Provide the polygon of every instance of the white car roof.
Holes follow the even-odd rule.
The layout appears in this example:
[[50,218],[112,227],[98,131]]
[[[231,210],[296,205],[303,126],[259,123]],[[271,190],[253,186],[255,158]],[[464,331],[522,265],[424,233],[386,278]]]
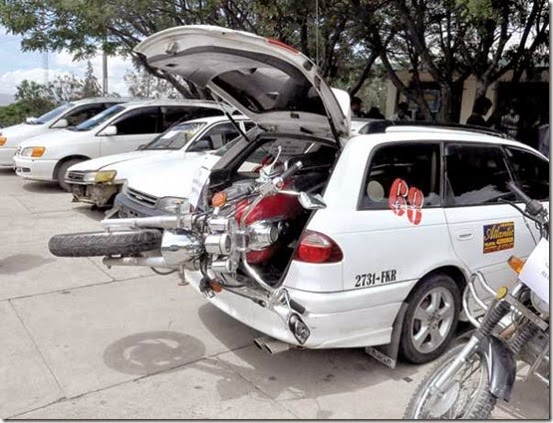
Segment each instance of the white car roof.
[[136,99],[125,97],[121,97],[107,96],[105,97],[91,97],[73,101],[67,102],[76,105],[82,105],[94,103],[110,102],[123,103],[131,101]]
[[529,150],[545,158],[541,153],[529,146],[521,142],[513,140],[478,132],[471,129],[455,129],[425,126],[400,126],[391,126],[387,128],[385,133],[378,133],[354,136],[348,144],[354,144],[369,143],[373,145],[391,142],[396,142],[415,141],[419,142],[432,141],[457,141],[477,143],[488,143],[500,145],[508,145]]
[[[176,125],[184,123],[190,123],[203,122],[208,124],[209,125],[216,123],[223,122],[230,122],[230,120],[224,115],[220,116],[215,116],[199,118],[189,120],[180,122],[174,125]],[[238,121],[236,122],[243,121],[249,121],[252,120],[247,117],[248,116],[243,116],[239,115],[237,116],[232,116],[233,120]]]

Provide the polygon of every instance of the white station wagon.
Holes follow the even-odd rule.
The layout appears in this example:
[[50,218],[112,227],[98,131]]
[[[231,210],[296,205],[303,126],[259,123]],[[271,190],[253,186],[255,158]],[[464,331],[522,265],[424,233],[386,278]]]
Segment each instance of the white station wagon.
[[[259,135],[239,139],[210,170],[198,171],[189,200],[194,208],[190,213],[167,217],[103,221],[112,232],[60,235],[50,239],[50,251],[59,256],[105,255],[107,265],[137,265],[184,269],[185,280],[225,313],[267,335],[256,344],[270,351],[282,351],[293,345],[308,348],[347,348],[386,345],[397,339],[400,357],[419,364],[433,359],[443,352],[455,332],[461,308],[461,293],[472,272],[481,271],[493,286],[509,284],[516,278],[505,262],[511,254],[527,257],[539,236],[537,230],[504,200],[516,200],[505,185],[512,180],[532,197],[547,202],[549,190],[548,159],[521,143],[477,132],[435,128],[391,127],[381,134],[350,135],[349,102],[346,93],[330,90],[309,59],[290,47],[255,35],[217,27],[192,26],[169,29],[149,37],[135,48],[151,66],[180,75],[217,93],[258,125]],[[243,164],[257,162],[257,169]]]
[[13,158],[19,145],[25,140],[38,135],[42,135],[54,132],[70,126],[75,126],[96,115],[108,108],[116,104],[128,101],[128,99],[109,97],[97,97],[95,98],[88,98],[63,104],[52,110],[37,118],[28,118],[26,122],[0,129],[0,167],[13,167],[14,163]]
[[223,115],[221,108],[215,101],[193,100],[160,100],[135,101],[113,106],[85,121],[75,127],[33,137],[21,143],[14,158],[16,174],[26,179],[42,181],[57,181],[62,188],[69,190],[64,178],[68,168],[80,162],[94,158],[132,151],[149,142],[158,134],[162,133],[178,121],[194,119],[200,117]]

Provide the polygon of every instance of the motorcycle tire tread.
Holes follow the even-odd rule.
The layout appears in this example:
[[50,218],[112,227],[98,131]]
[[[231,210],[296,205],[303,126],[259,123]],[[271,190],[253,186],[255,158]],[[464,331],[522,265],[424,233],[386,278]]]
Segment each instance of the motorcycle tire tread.
[[156,229],[147,229],[143,230],[110,232],[92,232],[54,235],[49,241],[49,249],[52,254],[59,257],[87,257],[121,255],[133,255],[159,248],[161,244],[162,232]]
[[[439,359],[437,363],[427,375],[422,380],[417,387],[406,408],[403,419],[408,420],[412,420],[416,418],[415,413],[422,394],[425,390],[428,383],[435,375],[436,370],[442,366],[446,362],[451,360],[459,355],[465,344],[463,343],[452,348],[443,356]],[[476,420],[488,420],[495,406],[497,399],[490,391],[487,379],[468,415],[462,417],[463,419]]]

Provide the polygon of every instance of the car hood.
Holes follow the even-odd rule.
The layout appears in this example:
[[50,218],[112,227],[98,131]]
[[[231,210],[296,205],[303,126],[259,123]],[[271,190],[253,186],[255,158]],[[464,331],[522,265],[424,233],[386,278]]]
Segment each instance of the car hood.
[[62,129],[47,128],[49,127],[46,125],[17,124],[19,125],[10,126],[5,128],[0,129],[0,134],[7,138],[6,146],[13,147],[17,147],[20,143],[40,134],[45,134],[58,133]]
[[159,198],[166,197],[175,197],[188,198],[191,190],[193,176],[196,170],[201,167],[211,168],[221,157],[210,154],[198,155],[194,153],[186,153],[185,157],[176,158],[150,163],[148,165],[142,166],[132,174],[128,175],[127,182],[128,187],[136,190]]
[[134,50],[145,57],[149,65],[167,72],[177,74],[201,87],[207,87],[231,104],[266,130],[303,132],[331,137],[338,141],[338,137],[349,135],[350,114],[349,96],[345,91],[331,89],[318,73],[315,65],[305,55],[278,41],[243,32],[215,26],[193,25],[171,28],[152,35],[137,45]]
[[[123,166],[130,161],[134,161],[138,159],[153,159],[163,155],[170,155],[170,153],[175,153],[175,150],[138,150],[129,152],[101,157],[81,162],[71,167],[70,170],[75,171],[97,171],[103,169],[107,169],[111,170],[119,168]],[[132,166],[132,162],[128,164]]]

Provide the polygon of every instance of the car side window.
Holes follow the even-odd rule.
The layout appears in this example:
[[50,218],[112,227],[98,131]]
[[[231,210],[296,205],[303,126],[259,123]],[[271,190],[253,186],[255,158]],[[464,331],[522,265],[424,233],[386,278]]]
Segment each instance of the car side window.
[[245,127],[245,131],[247,132],[254,128],[256,125],[255,123],[250,121],[245,121],[247,122],[244,122]]
[[470,206],[490,204],[496,204],[500,198],[514,198],[505,184],[511,180],[503,151],[499,146],[479,144],[447,144],[446,149],[446,185],[445,189],[446,205],[450,207]]
[[205,139],[209,140],[212,147],[211,149],[217,149],[227,144],[231,140],[241,135],[232,123],[223,123],[216,126],[210,129],[202,136],[202,140]]
[[178,122],[184,122],[188,120],[214,116],[220,116],[224,114],[221,110],[215,108],[183,106],[161,106],[161,128],[160,132],[163,132]]
[[[372,156],[366,178],[363,184],[360,207],[362,209],[387,209],[391,207],[390,202],[399,195],[405,197],[405,205],[409,204],[409,191],[422,193],[422,198],[417,199],[417,206],[427,208],[440,206],[440,145],[436,143],[402,143],[385,145],[378,147]],[[411,200],[415,200],[416,194]]]
[[516,182],[519,186],[531,199],[542,200],[549,200],[549,162],[543,158],[526,150],[512,147],[506,147],[507,156],[515,173]]
[[126,135],[149,134],[161,132],[160,127],[158,124],[158,115],[159,107],[147,107],[131,111],[123,116],[114,124],[117,128],[117,135]]
[[87,105],[77,108],[71,112],[66,115],[65,118],[68,122],[69,126],[76,126],[85,121],[98,114],[106,109],[106,105],[102,104],[90,104],[92,105]]

